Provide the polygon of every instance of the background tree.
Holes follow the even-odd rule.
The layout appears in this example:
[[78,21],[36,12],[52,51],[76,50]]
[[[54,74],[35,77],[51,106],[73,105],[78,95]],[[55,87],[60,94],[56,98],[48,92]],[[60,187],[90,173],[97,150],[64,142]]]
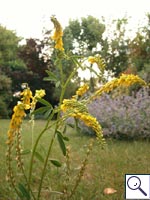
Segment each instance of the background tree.
[[10,68],[14,68],[21,64],[19,59],[17,55],[17,53],[19,46],[19,40],[20,42],[21,38],[17,37],[15,32],[11,31],[12,30],[7,30],[5,27],[1,26],[0,27],[0,67],[4,72],[6,71],[7,73],[7,67]]
[[135,37],[134,38],[131,42],[130,45],[130,59],[132,64],[136,70],[138,74],[148,82],[150,82],[150,14],[148,14],[146,15],[147,19],[147,23],[143,28],[139,27]]
[[46,70],[50,69],[49,68],[53,69],[54,68],[53,65],[54,65],[52,61],[47,55],[47,58],[44,52],[43,53],[46,44],[44,44],[44,41],[42,41],[35,39],[31,38],[26,40],[26,44],[22,46],[21,47],[18,54],[19,54],[19,56],[24,62],[26,66],[26,70],[24,74],[24,78],[19,80],[15,80],[18,82],[18,86],[23,82],[27,82],[29,85],[32,91],[34,91],[38,89],[45,89],[46,93],[46,97],[45,98],[53,104],[56,104],[56,100],[54,98],[53,100],[54,85],[53,83],[49,84],[47,84],[47,82],[43,80],[47,75]]
[[13,73],[14,69],[20,69],[25,67],[24,63],[20,60],[17,54],[18,53],[19,45],[21,38],[17,37],[16,33],[14,31],[8,30],[5,27],[1,26],[0,27],[0,116],[3,117],[8,117],[9,111],[9,107],[12,100],[12,94],[13,90],[12,85],[12,79],[11,74]]
[[5,75],[0,72],[1,76],[0,74],[0,118],[8,118],[9,114],[10,114],[8,108],[9,102],[10,104],[10,99],[12,99],[11,84],[11,79]]
[[92,16],[88,16],[87,18],[81,18],[81,21],[77,20],[70,20],[69,24],[64,30],[64,39],[65,47],[70,50],[74,50],[76,53],[76,54],[84,56],[91,55],[91,53],[95,52],[97,49],[98,43],[101,47],[103,42],[103,34],[105,30],[105,24],[102,23],[104,22],[100,22],[100,20]]
[[[80,59],[82,59],[82,57],[87,57],[99,53],[99,49],[102,49],[104,41],[103,36],[105,29],[105,25],[103,22],[96,18],[91,16],[87,16],[89,17],[84,18],[86,17],[81,18],[81,20],[70,20],[69,24],[64,30],[64,38],[63,36],[64,43],[64,47],[68,50],[70,50],[77,54],[75,55],[81,56]],[[94,88],[94,78],[91,72],[90,84],[91,82],[91,88]],[[91,67],[92,69],[92,64]]]
[[128,19],[126,18],[121,18],[123,19],[112,20],[112,24],[110,25],[109,26],[109,30],[106,36],[107,44],[105,48],[104,46],[105,51],[103,54],[104,57],[106,61],[106,68],[107,70],[111,70],[114,74],[116,76],[117,76],[127,68],[129,64],[129,56],[128,58],[129,50],[129,46],[130,40],[127,36],[126,31],[126,26],[128,23]]

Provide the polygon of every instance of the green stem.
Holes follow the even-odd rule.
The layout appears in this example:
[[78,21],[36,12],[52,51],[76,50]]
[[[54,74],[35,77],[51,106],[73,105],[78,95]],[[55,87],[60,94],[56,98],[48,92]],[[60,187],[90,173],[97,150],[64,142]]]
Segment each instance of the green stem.
[[[41,177],[39,186],[37,200],[39,200],[41,193],[42,186],[45,173],[49,157],[51,152],[52,146],[54,142],[56,134],[56,132],[59,126],[60,110],[59,110],[57,114],[56,126],[55,129],[54,134],[51,140],[51,143],[50,143],[46,158],[44,163],[44,167],[43,168]],[[61,105],[63,98],[64,97],[65,89],[64,85],[62,85],[62,89],[59,101],[60,105]],[[62,75],[61,73],[63,73],[62,69],[60,69],[60,71],[61,77]],[[60,68],[62,68],[62,65],[60,65]]]
[[59,66],[60,70],[61,83],[62,87],[64,84],[64,76],[63,72],[62,63],[61,62],[59,63],[60,67]]
[[[33,167],[33,161],[36,149],[38,144],[40,140],[40,139],[45,132],[47,130],[53,126],[56,122],[55,122],[49,126],[48,127],[49,123],[50,120],[48,120],[46,126],[45,127],[39,135],[37,139],[36,140],[35,144],[33,148],[30,162],[29,173],[28,184],[30,185],[32,173]],[[52,114],[54,115],[54,111]]]
[[[47,154],[44,164],[44,166],[42,172],[41,178],[39,186],[37,200],[39,200],[41,193],[42,186],[45,173],[49,157],[51,152],[52,146],[53,145],[57,130],[59,126],[60,116],[60,110],[58,110],[57,117],[57,119],[55,123],[53,123],[53,126],[56,122],[56,125],[53,137],[52,137]],[[63,100],[66,89],[69,83],[77,71],[79,65],[77,65],[77,63],[73,58],[72,60],[73,62],[76,66],[74,71],[72,71],[72,72],[64,84],[63,76],[63,72],[62,65],[58,66],[60,67],[61,83],[62,84],[61,88],[62,88],[60,97],[59,102],[59,106],[61,105]],[[46,130],[50,128],[52,126],[48,126],[50,120],[49,120],[46,125],[45,127],[38,137],[33,148],[30,164],[29,175],[29,184],[30,186],[32,172],[33,166],[33,160],[36,149],[38,144],[40,140],[40,139]]]
[[46,159],[44,163],[44,167],[43,168],[41,177],[39,186],[37,200],[41,199],[40,198],[41,191],[44,177],[46,168],[47,166],[48,161],[50,153],[51,153],[52,145],[53,145],[56,134],[56,131],[55,131],[53,136],[51,140],[51,141],[47,154]]
[[[38,191],[38,195],[37,200],[39,200],[41,193],[42,186],[45,173],[48,161],[48,159],[50,155],[52,147],[52,145],[53,145],[57,130],[59,126],[60,110],[59,110],[57,114],[56,126],[55,129],[54,134],[49,147],[46,158],[44,163],[44,167],[43,168],[40,182]],[[70,75],[66,81],[64,85],[62,85],[62,88],[60,97],[59,101],[59,105],[61,105],[63,100],[66,89],[70,81],[75,74],[77,70],[77,66],[76,68]],[[62,75],[63,72],[61,68],[63,67],[62,66],[61,64],[60,66],[60,73],[62,77],[63,73]]]
[[81,168],[78,175],[74,186],[72,190],[71,191],[70,196],[69,194],[68,199],[71,199],[73,195],[74,195],[77,188],[80,182],[85,170],[87,169],[85,169],[87,164],[90,153],[91,153],[94,142],[93,138],[90,142],[89,146],[88,147],[85,159],[83,160]]
[[11,150],[13,145],[11,143],[8,148],[8,176],[10,177],[7,177],[11,179],[9,180],[13,189],[14,189],[16,194],[17,194],[18,197],[21,197],[19,192],[17,188],[16,187],[14,178],[13,173],[13,171],[11,165],[12,158],[11,154]]
[[21,147],[20,149],[21,143],[21,135],[19,131],[17,135],[17,139],[16,144],[17,142],[16,146],[16,150],[18,158],[18,163],[20,167],[19,167],[22,172],[23,175],[25,180],[28,187],[28,190],[31,194],[34,200],[36,199],[34,195],[32,190],[31,189],[30,185],[29,185],[27,177],[25,173],[24,166],[23,168],[23,163],[21,155]]
[[32,122],[31,126],[31,130],[32,138],[31,141],[32,139],[31,150],[32,152],[34,141],[34,114],[31,118],[31,124]]

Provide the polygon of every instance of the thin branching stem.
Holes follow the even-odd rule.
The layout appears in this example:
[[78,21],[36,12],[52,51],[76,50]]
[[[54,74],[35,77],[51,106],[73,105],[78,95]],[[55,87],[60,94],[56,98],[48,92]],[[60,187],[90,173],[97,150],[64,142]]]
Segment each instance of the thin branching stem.
[[29,174],[29,178],[28,179],[29,185],[30,185],[32,173],[33,167],[33,161],[36,150],[36,149],[41,138],[46,131],[47,130],[51,128],[55,123],[56,125],[56,122],[52,123],[49,127],[48,124],[49,126],[49,121],[47,121],[47,123],[45,127],[39,135],[34,145],[32,152],[30,163]]
[[[43,181],[47,165],[48,161],[52,148],[52,146],[54,142],[57,131],[59,127],[60,115],[60,110],[59,108],[57,115],[56,125],[53,137],[52,137],[51,141],[47,154],[44,164],[44,166],[42,172],[41,178],[38,191],[38,195],[37,200],[39,200],[41,192]],[[59,105],[61,105],[63,100],[66,89],[71,80],[77,71],[77,65],[75,69],[73,72],[72,72],[66,81],[62,86],[61,94],[60,97],[59,101]],[[60,67],[60,72],[61,76],[63,75],[62,64],[60,64],[59,69]],[[74,60],[72,60],[74,64],[76,64]]]

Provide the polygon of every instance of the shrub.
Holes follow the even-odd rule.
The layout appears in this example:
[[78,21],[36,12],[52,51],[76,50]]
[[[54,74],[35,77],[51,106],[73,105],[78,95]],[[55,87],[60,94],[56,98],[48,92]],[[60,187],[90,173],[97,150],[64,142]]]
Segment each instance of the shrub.
[[[89,111],[92,115],[96,117],[99,122],[102,126],[105,137],[112,137],[121,139],[124,138],[130,139],[135,138],[150,138],[150,100],[149,89],[140,89],[135,95],[134,93],[130,96],[126,95],[117,97],[118,98],[112,98],[111,95],[106,94],[102,96],[94,101],[89,105]],[[89,128],[84,126],[85,125],[81,125],[82,128],[84,132],[91,134],[93,134]]]

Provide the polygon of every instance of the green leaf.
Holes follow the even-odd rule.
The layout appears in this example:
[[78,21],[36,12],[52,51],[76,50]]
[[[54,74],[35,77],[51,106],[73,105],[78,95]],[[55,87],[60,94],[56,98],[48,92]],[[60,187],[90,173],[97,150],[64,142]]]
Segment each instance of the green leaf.
[[[49,77],[44,77],[43,80],[46,81],[53,81],[55,80],[53,80]],[[54,81],[56,82],[56,80]]]
[[51,163],[57,167],[61,167],[62,165],[58,160],[54,159],[50,159]]
[[57,81],[55,85],[57,89],[60,85],[62,83],[59,81]]
[[38,98],[38,102],[39,102],[44,105],[51,107],[53,106],[49,103],[49,102],[44,99],[40,98]]
[[65,124],[63,131],[63,134],[66,133],[67,127]]
[[63,136],[63,140],[68,141],[69,141],[69,138],[67,136]]
[[31,200],[30,195],[28,191],[24,186],[24,185],[20,183],[19,182],[18,187],[21,192],[23,196],[24,197],[28,200],[30,200],[30,198]]
[[36,152],[35,151],[35,155],[38,160],[42,162],[44,162],[44,159],[40,153]]
[[72,128],[75,128],[75,125],[70,123],[66,124]]
[[55,81],[55,83],[58,79],[55,75],[55,74],[50,71],[46,70],[46,72],[48,75],[48,77],[46,77],[42,80],[47,81]]
[[21,153],[21,155],[25,155],[31,153],[31,150],[29,149],[25,149],[27,150],[23,150]]
[[44,107],[41,107],[32,112],[32,114],[41,114],[47,112],[47,111],[51,112],[52,110],[52,108],[48,106]]
[[50,109],[46,111],[44,115],[45,118],[48,118],[50,115],[52,111],[52,109]]
[[66,148],[65,143],[64,143],[62,134],[58,131],[57,132],[57,138],[61,149],[64,156],[66,155]]
[[63,140],[68,141],[69,141],[69,138],[68,137],[63,135],[60,131],[57,131],[57,133],[61,136]]
[[92,68],[87,66],[86,68],[90,70],[90,72],[96,73],[94,74],[98,77],[100,77],[99,74],[100,73],[98,73]]

